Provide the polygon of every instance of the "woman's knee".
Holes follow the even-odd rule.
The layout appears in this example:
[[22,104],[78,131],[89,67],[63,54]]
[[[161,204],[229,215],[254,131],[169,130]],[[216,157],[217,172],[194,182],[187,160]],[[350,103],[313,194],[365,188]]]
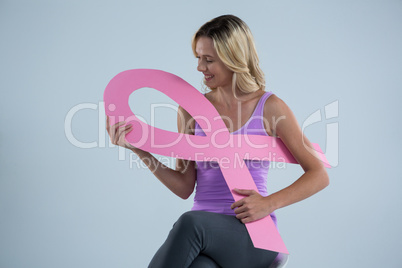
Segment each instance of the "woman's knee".
[[201,231],[205,228],[205,223],[208,219],[208,217],[207,212],[203,211],[189,211],[182,214],[173,226],[173,229],[176,229],[181,231],[182,232],[195,232],[199,233]]
[[200,225],[204,221],[205,217],[203,211],[189,211],[184,213],[183,213],[179,218],[174,225],[174,227],[179,228],[193,228]]
[[220,267],[214,260],[207,256],[203,254],[199,254],[194,260],[190,266],[190,268],[220,268]]

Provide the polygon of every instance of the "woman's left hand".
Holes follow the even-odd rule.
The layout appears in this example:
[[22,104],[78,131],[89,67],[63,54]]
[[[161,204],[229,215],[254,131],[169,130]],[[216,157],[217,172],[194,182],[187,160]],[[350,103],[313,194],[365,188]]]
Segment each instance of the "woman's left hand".
[[242,223],[246,223],[258,220],[267,216],[275,210],[273,206],[272,202],[270,202],[269,197],[264,197],[254,190],[234,189],[233,191],[238,194],[248,196],[236,202],[231,205],[231,209],[235,209],[236,217],[237,219],[241,220]]

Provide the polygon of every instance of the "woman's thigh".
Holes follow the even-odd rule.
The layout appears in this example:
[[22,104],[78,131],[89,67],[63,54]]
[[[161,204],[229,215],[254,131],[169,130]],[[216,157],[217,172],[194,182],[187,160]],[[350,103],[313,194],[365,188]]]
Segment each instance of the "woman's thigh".
[[193,224],[195,229],[205,237],[201,253],[210,257],[221,267],[268,267],[279,253],[271,251],[255,248],[253,245],[245,225],[234,216],[225,215],[216,213],[201,211],[191,211],[183,214],[189,224]]

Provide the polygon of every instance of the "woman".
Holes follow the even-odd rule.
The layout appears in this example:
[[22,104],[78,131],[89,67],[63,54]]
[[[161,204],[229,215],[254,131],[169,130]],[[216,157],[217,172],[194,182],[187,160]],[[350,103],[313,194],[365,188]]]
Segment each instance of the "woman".
[[[238,17],[231,15],[224,15],[207,22],[194,35],[192,41],[193,52],[198,59],[198,71],[203,72],[205,85],[212,90],[204,95],[213,105],[219,113],[231,134],[243,134],[266,135],[280,137],[289,150],[302,167],[305,173],[291,185],[271,195],[267,194],[266,179],[268,167],[264,161],[249,160],[245,161],[256,184],[259,192],[246,189],[233,189],[245,198],[235,202],[216,162],[206,162],[177,159],[175,171],[160,163],[149,153],[132,146],[125,141],[125,135],[132,130],[131,124],[120,128],[126,122],[121,122],[111,126],[107,123],[108,132],[113,143],[131,149],[145,162],[156,177],[175,194],[184,199],[192,195],[197,181],[193,210],[183,214],[174,225],[165,242],[157,252],[148,267],[269,267],[279,253],[272,251],[254,248],[244,224],[270,215],[276,224],[275,210],[302,200],[318,192],[328,185],[329,179],[323,164],[313,155],[306,150],[305,145],[313,148],[301,131],[296,119],[289,107],[277,95],[265,91],[264,75],[258,64],[258,58],[252,35],[247,25]],[[178,118],[178,130],[182,133],[197,135],[205,135],[199,125],[183,108],[179,107]]]

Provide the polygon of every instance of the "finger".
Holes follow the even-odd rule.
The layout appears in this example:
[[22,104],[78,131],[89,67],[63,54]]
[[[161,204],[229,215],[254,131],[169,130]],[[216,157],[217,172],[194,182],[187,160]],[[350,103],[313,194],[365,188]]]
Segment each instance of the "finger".
[[106,129],[110,137],[110,127],[111,129],[110,122],[110,118],[107,114],[106,117]]
[[231,209],[235,209],[234,208],[242,206],[244,203],[244,198],[235,202],[231,205]]
[[236,188],[232,190],[241,195],[243,195],[248,196],[254,194],[255,192],[254,190],[244,189],[238,189]]
[[248,217],[241,219],[241,222],[244,224],[248,223],[253,221],[252,218]]
[[125,135],[130,129],[131,131],[132,125],[127,125],[123,127],[119,127],[118,131],[118,135],[116,136],[116,140],[117,142],[122,140],[123,137],[123,143],[124,141]]
[[109,128],[108,132],[110,137],[112,135],[114,134],[114,136],[115,136],[118,129],[121,125],[125,124],[125,121],[120,121],[122,122],[119,122],[113,125],[110,125],[110,123],[108,124]]
[[119,122],[115,124],[111,127],[111,132],[115,134],[114,136],[116,141],[118,140],[121,132],[121,131],[125,130],[120,127],[126,123],[125,121],[120,121],[122,122]]
[[[118,127],[114,129],[114,144],[118,145],[120,140],[120,136],[122,132],[124,129],[124,127]],[[117,125],[116,123],[113,127],[116,125]]]
[[124,136],[123,137],[129,132],[132,131],[132,125],[127,125],[121,128],[122,129],[123,129],[120,134],[120,136]]
[[240,214],[246,212],[247,212],[248,209],[244,206],[241,206],[236,209],[234,211],[235,214]]
[[110,119],[108,115],[106,117],[106,129],[110,137]]
[[120,126],[125,124],[127,122],[123,121],[121,121],[119,122],[114,124],[113,127],[116,128],[120,127]]
[[243,213],[243,214],[236,215],[236,218],[240,220],[241,222],[245,224],[246,223],[248,223],[254,221],[253,216],[252,218],[250,214]]
[[249,214],[245,212],[243,213],[237,214],[236,217],[237,219],[241,220],[246,218],[249,217]]
[[119,141],[121,141],[121,144],[125,144],[126,142],[125,143],[125,138],[126,134],[130,132],[131,130],[132,132],[132,125],[128,125],[126,126],[121,128],[121,129],[125,129],[121,131],[119,137]]

